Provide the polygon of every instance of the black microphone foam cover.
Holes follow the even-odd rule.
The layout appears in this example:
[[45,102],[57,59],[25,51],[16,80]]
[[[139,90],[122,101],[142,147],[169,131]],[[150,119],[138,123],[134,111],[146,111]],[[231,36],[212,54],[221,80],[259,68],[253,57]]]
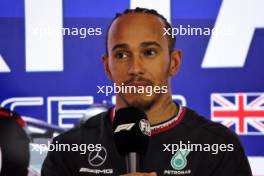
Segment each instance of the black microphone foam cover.
[[120,154],[125,156],[127,154],[133,152],[143,155],[146,153],[148,146],[151,133],[150,124],[145,113],[140,109],[133,107],[129,107],[118,110],[117,112],[116,112],[113,124],[113,131],[115,144],[117,149]]

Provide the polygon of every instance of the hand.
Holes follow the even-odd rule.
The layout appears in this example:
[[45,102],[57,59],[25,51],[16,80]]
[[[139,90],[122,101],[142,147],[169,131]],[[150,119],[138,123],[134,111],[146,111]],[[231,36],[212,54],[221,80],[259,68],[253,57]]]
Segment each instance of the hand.
[[149,173],[143,173],[135,172],[137,173],[132,173],[121,175],[119,176],[158,176],[157,173],[153,172]]

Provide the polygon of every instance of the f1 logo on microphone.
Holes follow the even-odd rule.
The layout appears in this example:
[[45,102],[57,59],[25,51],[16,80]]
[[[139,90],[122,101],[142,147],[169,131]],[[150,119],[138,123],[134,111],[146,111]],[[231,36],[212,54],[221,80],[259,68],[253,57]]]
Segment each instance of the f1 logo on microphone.
[[118,125],[114,132],[114,133],[119,132],[123,130],[129,131],[135,124],[136,123],[128,123],[130,124],[126,124]]

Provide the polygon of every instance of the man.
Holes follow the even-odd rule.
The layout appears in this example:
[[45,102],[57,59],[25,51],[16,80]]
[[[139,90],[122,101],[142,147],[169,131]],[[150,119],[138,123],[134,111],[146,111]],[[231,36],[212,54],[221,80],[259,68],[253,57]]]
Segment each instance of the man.
[[[125,160],[118,154],[114,145],[112,130],[112,121],[114,118],[114,113],[119,109],[132,106],[140,108],[144,110],[151,124],[151,137],[149,147],[146,155],[142,156],[142,162],[141,164],[142,172],[127,174],[128,176],[175,175],[222,176],[248,176],[252,175],[247,159],[237,136],[227,128],[219,124],[214,123],[200,116],[193,111],[174,102],[171,96],[171,78],[178,72],[181,62],[181,52],[174,49],[175,40],[170,36],[164,35],[164,29],[171,28],[167,20],[155,11],[141,8],[137,8],[132,10],[126,10],[123,14],[118,14],[111,24],[107,33],[106,44],[106,53],[102,59],[107,76],[111,80],[118,86],[150,87],[167,87],[166,91],[149,95],[145,92],[141,93],[135,92],[133,93],[121,92],[116,95],[116,106],[105,113],[100,114],[92,118],[79,128],[73,129],[65,133],[54,139],[57,143],[101,144],[102,148],[99,152],[92,151],[86,155],[82,155],[72,152],[49,152],[42,169],[42,176],[49,176],[62,175],[66,176],[75,175],[118,175],[126,173],[125,166]],[[187,145],[195,144],[195,150],[186,150],[181,147],[176,150],[175,147],[180,145],[181,142]]]

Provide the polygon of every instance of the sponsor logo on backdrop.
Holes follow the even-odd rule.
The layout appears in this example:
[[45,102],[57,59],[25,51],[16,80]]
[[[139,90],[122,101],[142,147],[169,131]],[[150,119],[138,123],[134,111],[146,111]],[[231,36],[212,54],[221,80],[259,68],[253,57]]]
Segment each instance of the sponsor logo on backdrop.
[[211,117],[213,121],[220,122],[224,125],[230,128],[234,128],[237,134],[242,135],[264,135],[264,93],[212,93],[211,96]]
[[[216,35],[212,35],[209,41],[208,46],[205,53],[202,64],[201,63],[202,68],[217,68],[244,67],[246,62],[251,43],[254,36],[255,30],[258,28],[264,28],[264,12],[262,8],[264,5],[264,1],[256,0],[247,0],[243,1],[235,0],[223,0],[219,12],[217,19],[216,19],[214,27],[218,29],[223,29],[227,26],[232,29],[232,33],[235,35],[222,35],[219,37]],[[225,51],[228,55],[223,56],[222,51]],[[244,18],[243,22],[237,22]]]
[[[94,102],[93,96],[60,96],[56,97],[51,96],[53,97],[47,97],[47,100],[43,97],[14,97],[6,99],[1,102],[0,106],[12,110],[16,111],[16,108],[20,108],[22,107],[26,109],[26,107],[33,109],[37,107],[42,107],[46,110],[47,115],[47,119],[46,120],[49,124],[53,124],[58,126],[62,128],[72,128],[80,119],[84,117],[90,105],[92,105]],[[38,118],[38,115],[33,114],[32,117]],[[22,113],[24,112],[19,112],[19,113],[24,116],[26,115]],[[42,114],[42,116],[46,115],[46,114]]]

